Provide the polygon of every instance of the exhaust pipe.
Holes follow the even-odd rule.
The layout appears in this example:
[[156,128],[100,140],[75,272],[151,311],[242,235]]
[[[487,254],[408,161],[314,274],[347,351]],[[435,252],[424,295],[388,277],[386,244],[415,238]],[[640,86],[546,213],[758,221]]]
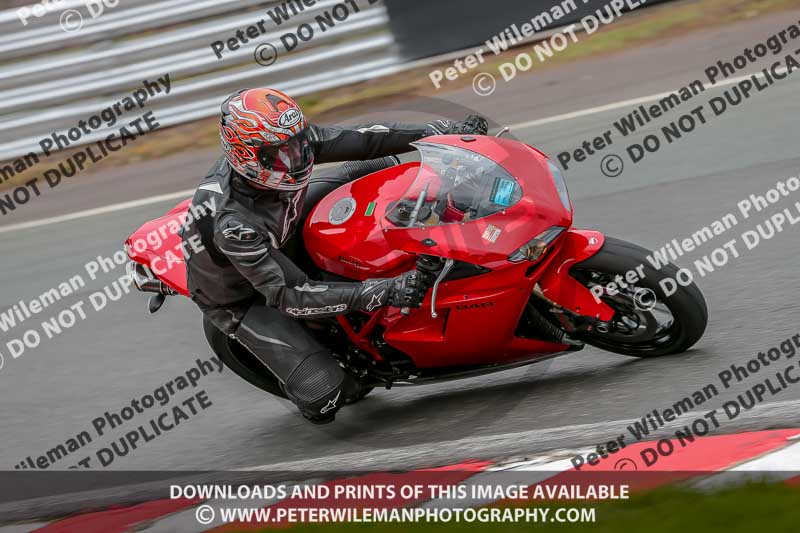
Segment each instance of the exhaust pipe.
[[130,261],[126,267],[126,272],[133,285],[140,291],[165,295],[173,295],[178,293],[163,282],[153,276],[151,272],[142,265],[134,261]]

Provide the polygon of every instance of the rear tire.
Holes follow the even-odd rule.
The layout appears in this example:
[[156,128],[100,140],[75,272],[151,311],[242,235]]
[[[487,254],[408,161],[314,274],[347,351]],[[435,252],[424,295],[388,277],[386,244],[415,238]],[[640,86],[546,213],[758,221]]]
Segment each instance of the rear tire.
[[[658,269],[654,268],[646,257],[652,253],[645,248],[617,239],[607,237],[602,248],[595,256],[573,266],[570,273],[585,286],[605,285],[616,276],[639,269],[646,275],[632,287],[613,296],[605,294],[600,299],[616,310],[612,323],[612,328],[608,332],[592,331],[574,335],[581,340],[600,349],[635,357],[656,357],[684,352],[700,339],[706,328],[708,316],[706,303],[702,294],[694,283],[684,287],[678,284],[675,292],[667,297],[659,282],[666,278],[676,279],[679,269],[670,263]],[[659,318],[671,313],[671,319],[662,323]]]
[[284,399],[288,399],[279,381],[265,365],[236,340],[231,338],[218,329],[208,318],[204,316],[203,321],[204,333],[209,344],[212,349],[225,365],[240,377],[252,385],[273,395]]

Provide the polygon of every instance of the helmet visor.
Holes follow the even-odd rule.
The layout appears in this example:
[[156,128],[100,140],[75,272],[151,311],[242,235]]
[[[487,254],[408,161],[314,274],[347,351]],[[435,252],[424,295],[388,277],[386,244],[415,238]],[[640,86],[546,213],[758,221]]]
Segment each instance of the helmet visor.
[[308,169],[314,162],[313,151],[307,133],[307,128],[293,137],[279,144],[265,144],[258,151],[259,162],[263,168],[279,173],[286,173],[290,178],[307,174]]

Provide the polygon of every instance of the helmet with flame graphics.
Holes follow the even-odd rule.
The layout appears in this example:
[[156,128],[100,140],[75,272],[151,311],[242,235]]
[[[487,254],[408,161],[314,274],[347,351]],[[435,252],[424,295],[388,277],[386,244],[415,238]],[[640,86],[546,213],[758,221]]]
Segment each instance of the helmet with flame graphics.
[[309,138],[308,123],[298,105],[292,98],[277,90],[265,88],[242,90],[228,97],[221,106],[220,137],[225,156],[233,168],[252,185],[259,188],[286,191],[297,191],[306,187],[313,168],[314,156]]

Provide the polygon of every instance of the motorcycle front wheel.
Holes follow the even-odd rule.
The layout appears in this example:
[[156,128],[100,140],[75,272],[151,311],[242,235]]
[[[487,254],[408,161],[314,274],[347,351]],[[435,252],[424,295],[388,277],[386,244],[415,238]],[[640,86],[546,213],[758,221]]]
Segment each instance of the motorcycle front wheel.
[[[701,292],[693,282],[685,286],[678,282],[678,267],[670,263],[655,269],[647,257],[653,255],[649,250],[625,241],[607,237],[601,250],[589,259],[573,266],[570,272],[572,276],[596,294],[616,312],[608,323],[589,332],[583,332],[574,336],[591,345],[604,350],[635,357],[656,357],[684,352],[700,339],[706,328],[708,316],[706,302]],[[624,281],[629,272],[635,272],[638,279],[635,283],[619,283],[620,277]],[[671,292],[668,296],[665,287]]]

